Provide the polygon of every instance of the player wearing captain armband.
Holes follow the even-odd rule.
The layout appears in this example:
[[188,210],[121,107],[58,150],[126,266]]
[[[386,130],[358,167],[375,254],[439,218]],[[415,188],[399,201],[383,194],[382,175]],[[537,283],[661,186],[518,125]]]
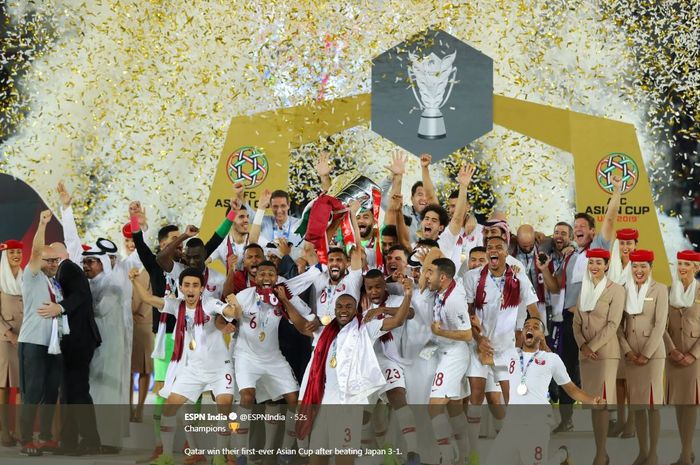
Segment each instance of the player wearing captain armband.
[[486,465],[511,465],[544,464],[548,465],[569,463],[568,451],[566,447],[560,447],[552,459],[548,457],[550,434],[549,428],[545,427],[548,415],[551,410],[548,399],[549,385],[552,379],[574,399],[586,404],[604,405],[605,401],[600,397],[593,397],[580,389],[572,382],[560,357],[555,353],[543,350],[544,344],[544,323],[538,318],[530,317],[524,322],[522,347],[508,349],[502,357],[506,364],[506,377],[510,391],[509,402],[503,427],[492,445]]

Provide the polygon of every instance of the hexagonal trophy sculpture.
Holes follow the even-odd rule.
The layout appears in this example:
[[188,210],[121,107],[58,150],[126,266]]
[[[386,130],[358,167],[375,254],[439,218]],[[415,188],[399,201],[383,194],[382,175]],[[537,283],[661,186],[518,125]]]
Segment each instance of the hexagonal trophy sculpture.
[[424,152],[432,153],[434,162],[439,160],[491,130],[493,118],[493,64],[490,58],[467,44],[441,30],[426,29],[372,59],[372,130],[417,155]]

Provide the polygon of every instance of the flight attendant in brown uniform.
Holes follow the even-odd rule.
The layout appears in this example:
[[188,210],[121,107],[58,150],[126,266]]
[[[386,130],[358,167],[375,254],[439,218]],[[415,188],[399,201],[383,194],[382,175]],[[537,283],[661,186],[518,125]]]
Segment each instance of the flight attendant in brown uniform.
[[682,448],[680,458],[674,465],[689,465],[694,461],[692,441],[696,423],[697,407],[700,402],[700,365],[697,361],[700,355],[700,286],[694,276],[700,269],[700,253],[688,250],[677,253],[677,276],[673,281],[669,297],[669,311],[667,331],[664,338],[668,355],[666,364],[667,404],[676,406],[676,416]]
[[[584,275],[576,313],[573,322],[574,337],[580,350],[580,370],[582,389],[594,396],[599,396],[609,404],[616,404],[616,379],[620,355],[620,346],[617,335],[625,302],[625,292],[623,287],[606,278],[606,272],[609,264],[610,254],[607,249],[589,249],[586,254],[588,260],[587,271]],[[594,465],[604,465],[609,462],[606,449],[609,414],[604,405],[603,408],[595,408],[591,411],[596,450]]]
[[[132,410],[130,420],[137,423],[142,423],[144,405],[148,391],[150,380],[150,376],[153,371],[153,360],[151,356],[153,351],[152,314],[152,307],[133,291],[132,298],[133,332],[133,343],[131,361],[131,370],[132,376],[130,393],[133,393],[133,374],[139,373],[138,390],[138,402],[136,408]],[[152,293],[148,273],[142,273],[136,278],[149,295]],[[131,394],[128,399],[132,402]]]
[[0,440],[3,446],[8,447],[15,445],[16,441],[10,433],[13,429],[9,423],[10,418],[8,404],[10,388],[19,387],[18,337],[23,317],[22,286],[22,271],[21,266],[23,245],[20,241],[10,240],[0,244],[0,364]]
[[[620,285],[624,286],[631,277],[631,263],[628,255],[636,249],[639,237],[639,230],[632,228],[624,228],[616,231],[616,237],[611,246],[610,264],[607,274],[608,279]],[[617,381],[617,419],[609,433],[609,437],[615,437],[630,438],[635,436],[634,418],[632,414],[625,415],[629,410],[625,370],[624,355],[618,366]]]
[[639,449],[639,453],[632,465],[656,465],[658,461],[657,449],[660,426],[660,412],[656,407],[663,404],[663,374],[666,354],[663,340],[668,314],[668,288],[652,280],[651,273],[654,256],[652,251],[638,250],[629,254],[632,265],[632,281],[626,285],[626,301],[623,322],[618,332],[621,346],[625,357],[625,366],[631,406],[635,412],[635,419]]

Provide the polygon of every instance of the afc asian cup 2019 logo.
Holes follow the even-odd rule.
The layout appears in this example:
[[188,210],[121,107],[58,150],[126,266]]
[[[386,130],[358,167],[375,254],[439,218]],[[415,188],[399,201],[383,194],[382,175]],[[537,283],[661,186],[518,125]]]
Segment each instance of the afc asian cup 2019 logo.
[[261,184],[266,178],[268,171],[268,162],[263,151],[257,147],[245,146],[237,149],[230,155],[227,161],[226,168],[227,175],[233,184],[240,182],[244,183],[247,188],[253,188]]
[[622,194],[626,194],[632,190],[638,182],[639,172],[638,166],[631,157],[623,153],[611,153],[601,159],[596,168],[596,178],[598,186],[610,195],[613,191],[613,187],[612,180],[614,176],[620,176],[622,180]]

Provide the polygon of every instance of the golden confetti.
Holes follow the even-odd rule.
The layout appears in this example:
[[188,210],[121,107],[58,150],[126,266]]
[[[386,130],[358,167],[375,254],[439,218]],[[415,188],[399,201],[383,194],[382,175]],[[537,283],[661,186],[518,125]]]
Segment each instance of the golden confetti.
[[[137,198],[145,204],[152,223],[199,223],[229,122],[235,116],[370,91],[371,58],[427,27],[440,27],[494,59],[494,93],[635,123],[657,196],[684,179],[686,184],[698,179],[690,158],[671,160],[668,154],[680,144],[692,147],[699,134],[700,83],[698,61],[699,3],[686,1],[526,2],[521,0],[341,2],[327,1],[232,2],[215,0],[197,2],[150,0],[48,0],[40,2],[8,0],[0,56],[8,71],[0,77],[0,170],[22,178],[38,189],[52,205],[57,205],[54,183],[62,177],[74,193],[78,218],[91,240],[99,236],[116,237],[126,217],[126,201]],[[494,207],[506,211],[512,222],[530,221],[547,230],[559,219],[571,219],[573,208],[573,177],[569,155],[499,127],[432,168],[434,180],[442,198],[454,187],[454,170],[467,158],[479,164],[478,178],[470,190],[470,199],[484,214]],[[296,200],[308,199],[318,188],[318,178],[311,172],[319,147],[330,146],[337,173],[359,166],[377,182],[385,175],[382,167],[395,146],[361,126],[294,151],[290,181]],[[414,158],[404,181],[404,197],[421,172]]]

